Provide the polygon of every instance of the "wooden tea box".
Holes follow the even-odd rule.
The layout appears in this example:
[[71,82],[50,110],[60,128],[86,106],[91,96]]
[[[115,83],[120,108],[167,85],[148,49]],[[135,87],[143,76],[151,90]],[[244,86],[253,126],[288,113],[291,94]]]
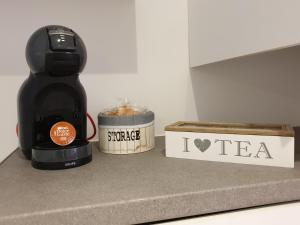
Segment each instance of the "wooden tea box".
[[208,123],[180,121],[165,127],[166,143],[166,156],[169,157],[212,161],[259,165],[285,167],[294,168],[294,131],[289,125],[232,123]]

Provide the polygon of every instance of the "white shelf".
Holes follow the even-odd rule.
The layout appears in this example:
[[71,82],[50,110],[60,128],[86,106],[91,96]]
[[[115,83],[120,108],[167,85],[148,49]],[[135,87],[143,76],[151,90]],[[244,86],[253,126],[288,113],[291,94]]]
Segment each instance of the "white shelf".
[[218,1],[220,0],[189,0],[189,36],[190,66],[194,67],[224,60],[267,51],[298,45],[300,42],[300,16],[299,11],[300,5],[300,1],[292,0],[287,1],[283,0],[274,1],[270,0],[263,1],[259,0],[244,1],[236,0]]

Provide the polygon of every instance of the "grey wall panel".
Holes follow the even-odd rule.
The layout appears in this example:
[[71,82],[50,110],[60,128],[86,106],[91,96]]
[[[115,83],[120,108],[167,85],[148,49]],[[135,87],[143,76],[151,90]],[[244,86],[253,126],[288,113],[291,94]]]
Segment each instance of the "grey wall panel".
[[69,26],[77,32],[83,39],[86,44],[88,52],[88,60],[85,73],[130,73],[137,71],[136,47],[135,0],[91,0],[79,1],[65,0],[61,1],[57,0],[47,1],[32,0],[22,1],[13,0],[11,1],[0,1],[0,25],[1,29],[0,36],[0,74],[28,74],[28,68],[26,63],[24,54],[26,43],[31,33],[41,26],[52,24],[59,24]]

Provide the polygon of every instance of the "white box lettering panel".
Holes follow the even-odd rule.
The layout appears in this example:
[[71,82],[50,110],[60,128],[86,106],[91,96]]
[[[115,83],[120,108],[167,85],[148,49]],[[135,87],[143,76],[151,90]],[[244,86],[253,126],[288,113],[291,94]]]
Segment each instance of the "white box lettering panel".
[[[230,128],[226,125],[222,127],[212,128],[210,123],[206,126],[202,124],[201,128],[194,126],[193,128],[190,124],[187,126],[178,128],[172,124],[166,128],[166,156],[170,157],[191,159],[235,163],[261,165],[270,166],[287,167],[294,168],[294,140],[293,131],[285,131],[273,128],[258,128],[253,126],[248,128]],[[185,130],[189,130],[189,132],[183,131]]]

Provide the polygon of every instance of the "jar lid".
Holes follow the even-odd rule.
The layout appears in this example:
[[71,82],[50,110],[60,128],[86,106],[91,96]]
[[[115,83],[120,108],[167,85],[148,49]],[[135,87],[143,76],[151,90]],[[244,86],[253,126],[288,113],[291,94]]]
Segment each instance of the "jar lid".
[[147,112],[142,112],[138,114],[132,115],[123,115],[119,116],[111,115],[107,115],[107,113],[100,112],[98,115],[98,125],[115,126],[128,126],[133,125],[146,124],[151,122],[154,121],[154,113],[151,111],[145,111]]

